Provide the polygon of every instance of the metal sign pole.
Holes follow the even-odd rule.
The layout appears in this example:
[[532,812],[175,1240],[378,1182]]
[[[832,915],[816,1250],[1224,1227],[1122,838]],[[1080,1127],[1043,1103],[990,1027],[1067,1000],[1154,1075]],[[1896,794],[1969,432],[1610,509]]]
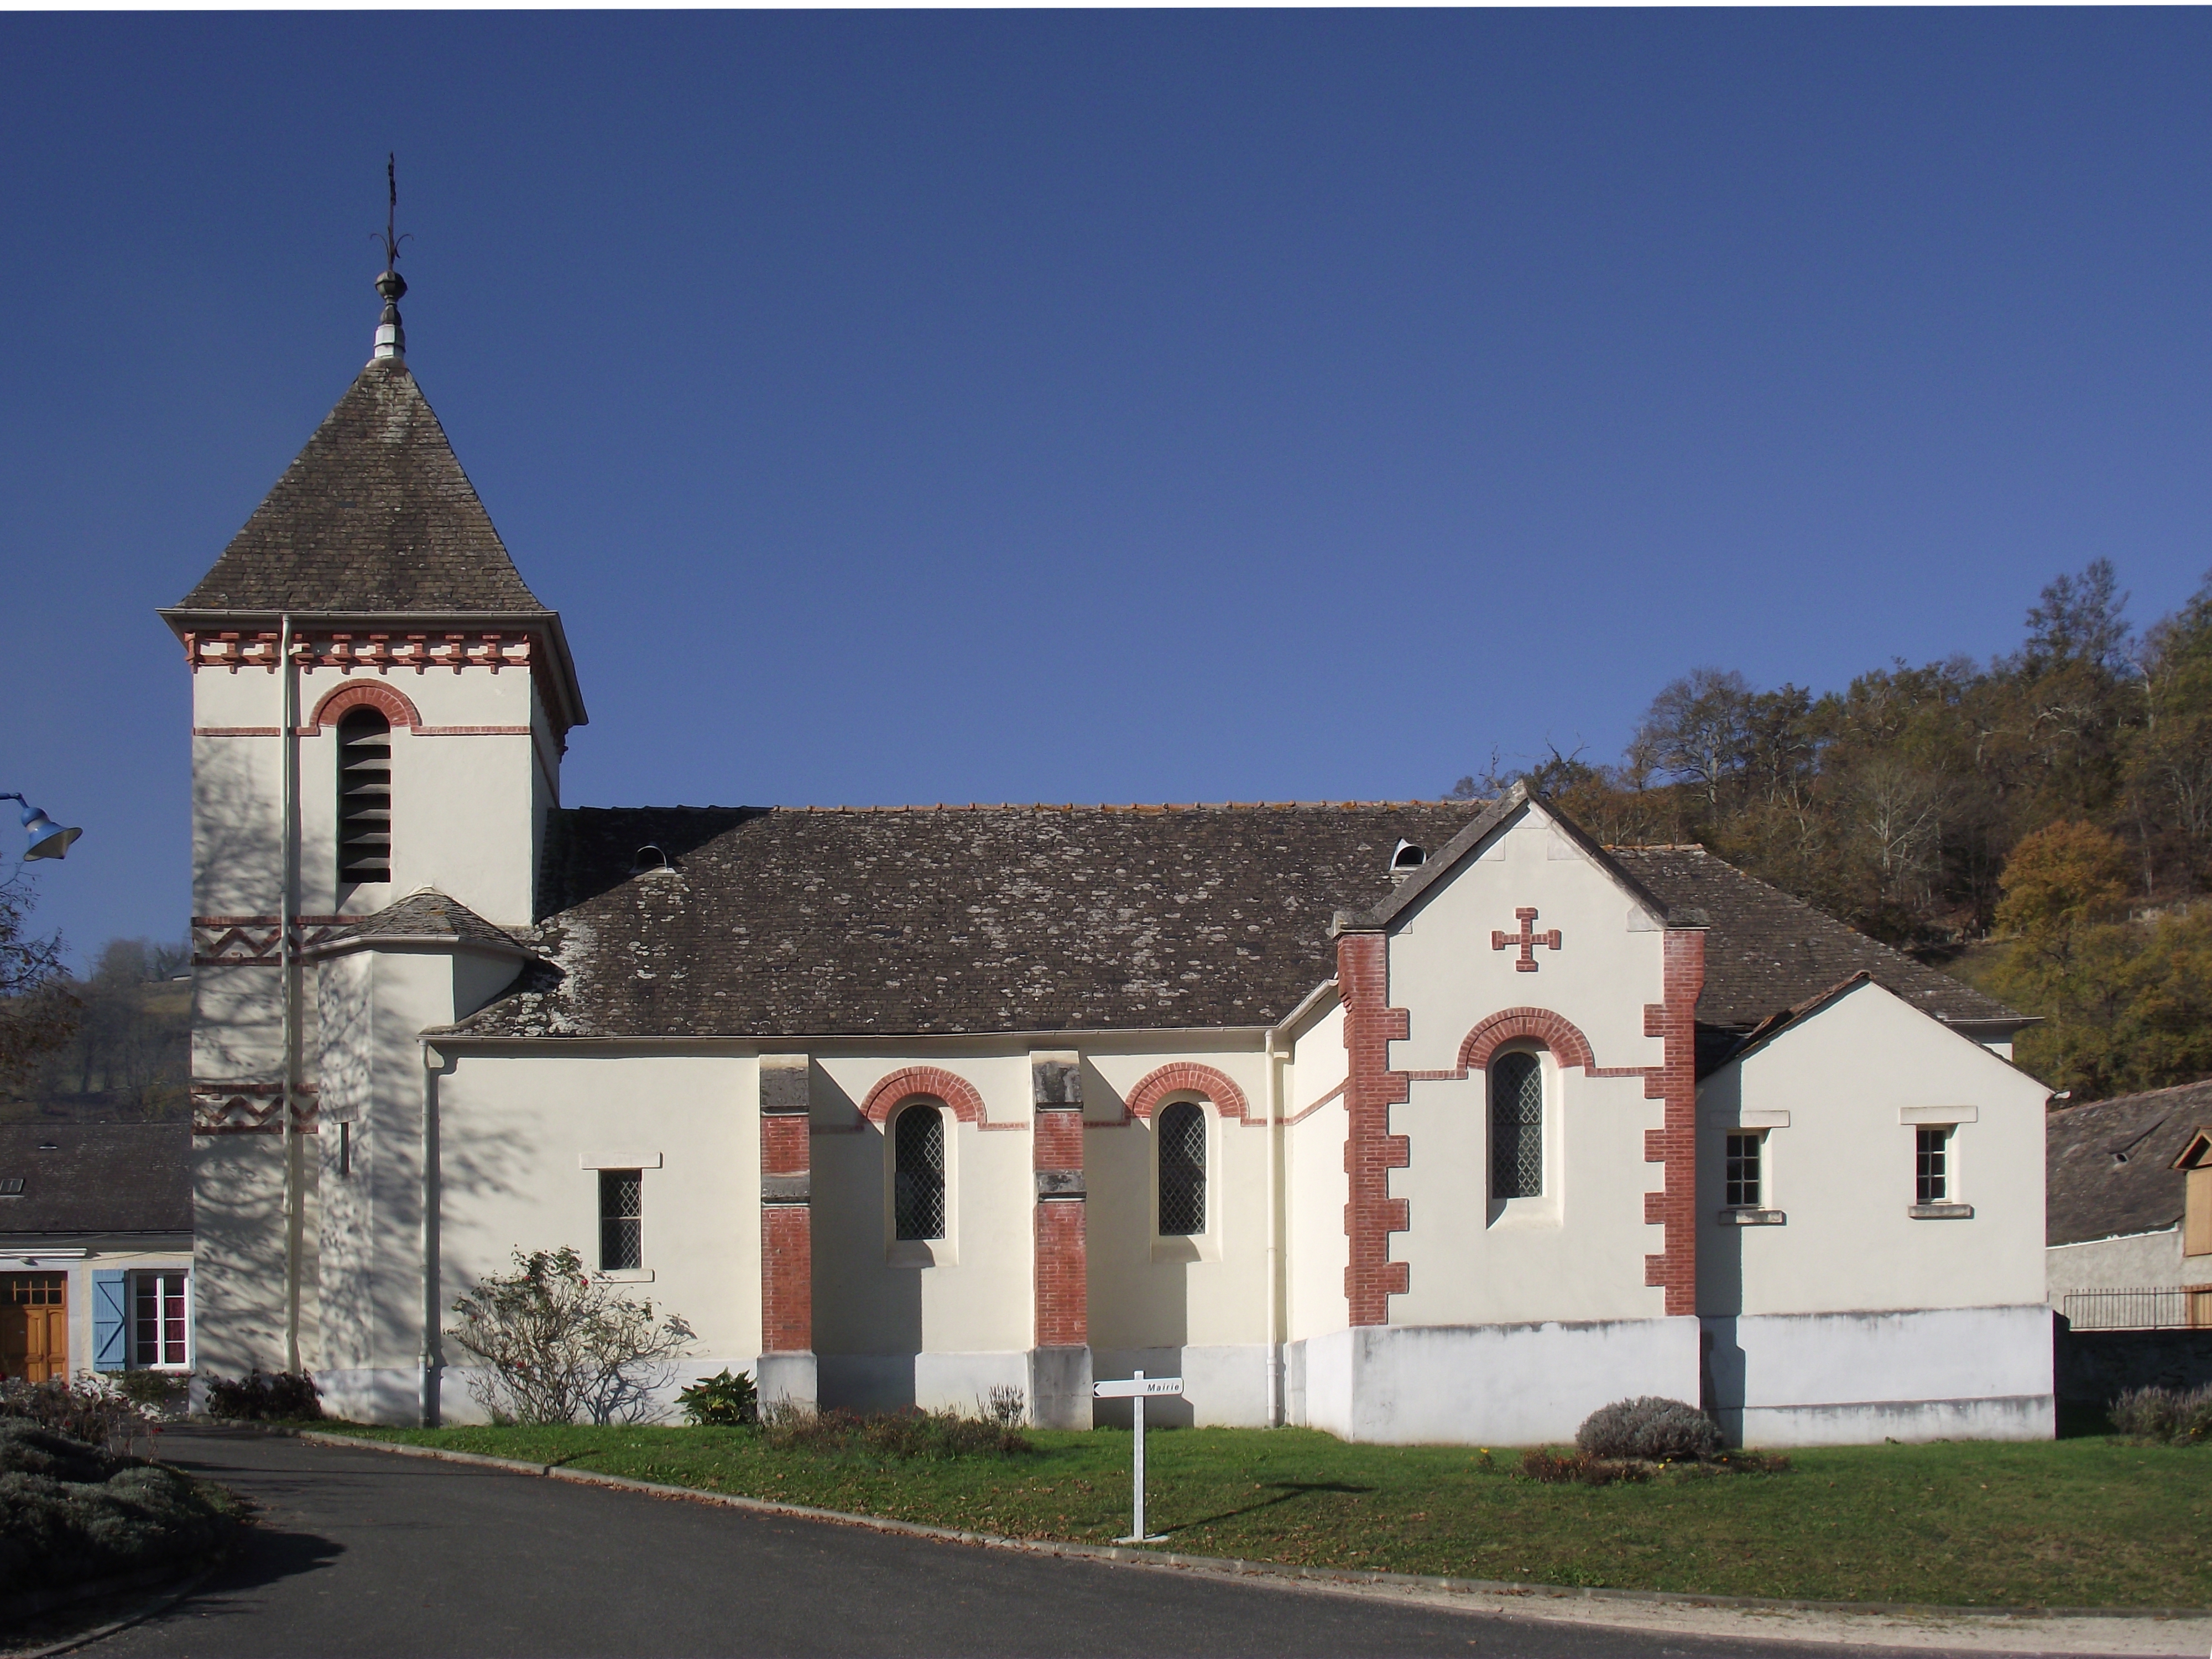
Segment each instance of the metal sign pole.
[[1164,1535],[1150,1535],[1146,1530],[1146,1505],[1145,1403],[1147,1396],[1181,1397],[1185,1390],[1182,1377],[1148,1378],[1139,1370],[1129,1381],[1095,1382],[1093,1396],[1100,1398],[1128,1398],[1132,1401],[1133,1429],[1133,1530],[1131,1535],[1115,1540],[1122,1543],[1147,1543],[1165,1541]]
[[1145,1510],[1146,1490],[1145,1463],[1145,1398],[1142,1389],[1144,1373],[1139,1370],[1133,1372],[1133,1380],[1139,1386],[1139,1391],[1133,1398],[1133,1534],[1128,1541],[1143,1542],[1147,1537]]

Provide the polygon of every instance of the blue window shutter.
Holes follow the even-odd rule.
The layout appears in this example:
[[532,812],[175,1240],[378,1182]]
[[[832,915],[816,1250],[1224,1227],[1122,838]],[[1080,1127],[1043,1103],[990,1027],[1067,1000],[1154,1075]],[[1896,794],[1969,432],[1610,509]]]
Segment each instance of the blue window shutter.
[[93,1340],[94,1369],[102,1371],[123,1370],[126,1368],[127,1274],[122,1270],[95,1270],[93,1274]]

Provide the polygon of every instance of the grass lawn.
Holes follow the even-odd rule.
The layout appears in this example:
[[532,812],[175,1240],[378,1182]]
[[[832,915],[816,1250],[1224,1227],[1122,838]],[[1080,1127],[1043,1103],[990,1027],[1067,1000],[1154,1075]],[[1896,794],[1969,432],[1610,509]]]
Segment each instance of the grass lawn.
[[[2035,1443],[1952,1443],[1794,1451],[1789,1471],[1597,1487],[1540,1485],[1511,1477],[1520,1453],[1456,1448],[1349,1446],[1318,1431],[1183,1429],[1147,1435],[1149,1523],[1181,1552],[1280,1562],[1571,1585],[1794,1598],[2015,1606],[2212,1607],[2212,1449],[2138,1445],[2101,1436]],[[333,1431],[584,1468],[654,1481],[1014,1536],[1105,1543],[1128,1529],[1131,1437],[1125,1431],[1032,1432],[1033,1453],[901,1462],[865,1454],[775,1450],[749,1430],[628,1427],[390,1429],[329,1424]]]

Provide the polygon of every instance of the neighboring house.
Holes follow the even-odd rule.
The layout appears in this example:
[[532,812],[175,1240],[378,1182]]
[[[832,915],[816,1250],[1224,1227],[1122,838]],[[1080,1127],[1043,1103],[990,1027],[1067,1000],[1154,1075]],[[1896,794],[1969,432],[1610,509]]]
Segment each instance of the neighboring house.
[[191,1262],[193,1204],[188,1125],[172,1124],[0,1124],[0,1374],[33,1381],[133,1368],[190,1370],[193,1363]]
[[[1018,1388],[1041,1423],[1090,1425],[1094,1376],[1181,1374],[1182,1421],[1312,1425],[1354,1439],[1514,1443],[1564,1437],[1596,1406],[1639,1394],[1703,1400],[1744,1437],[1778,1443],[2054,1432],[2043,1255],[2045,1089],[2008,1063],[2020,1015],[1692,847],[1606,848],[1526,789],[1492,802],[848,809],[563,809],[560,763],[585,711],[561,621],[523,582],[406,365],[393,303],[370,362],[170,622],[193,678],[195,1164],[204,1367],[309,1365],[337,1412],[388,1422],[480,1415],[440,1335],[456,1297],[520,1249],[580,1246],[593,1270],[685,1316],[698,1335],[684,1375],[756,1367],[763,1398],[860,1407],[957,1406]],[[669,618],[667,724],[727,721],[682,684],[685,651],[743,652],[749,619],[683,612]],[[824,673],[841,651],[908,651],[926,669],[931,641],[825,639]],[[1022,672],[1076,672],[1048,647]],[[288,970],[313,1006],[285,1010]]]
[[2212,1080],[2071,1107],[2050,1114],[2047,1138],[2047,1255],[2049,1301],[2076,1330],[2212,1326]]

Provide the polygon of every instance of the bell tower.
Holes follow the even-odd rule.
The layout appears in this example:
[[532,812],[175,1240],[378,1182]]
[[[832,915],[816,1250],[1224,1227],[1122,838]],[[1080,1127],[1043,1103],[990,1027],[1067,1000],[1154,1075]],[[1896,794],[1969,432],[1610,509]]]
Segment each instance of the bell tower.
[[[178,605],[159,612],[182,646],[191,681],[193,770],[193,1097],[201,1352],[217,1372],[318,1364],[311,1190],[317,1165],[301,1147],[320,1132],[326,1082],[310,957],[426,890],[478,945],[529,927],[547,821],[557,806],[567,732],[586,719],[562,623],[522,580],[408,365],[398,301],[407,293],[388,220],[373,356],[218,559]],[[513,977],[520,951],[509,942],[456,978],[456,995],[477,1006]]]

